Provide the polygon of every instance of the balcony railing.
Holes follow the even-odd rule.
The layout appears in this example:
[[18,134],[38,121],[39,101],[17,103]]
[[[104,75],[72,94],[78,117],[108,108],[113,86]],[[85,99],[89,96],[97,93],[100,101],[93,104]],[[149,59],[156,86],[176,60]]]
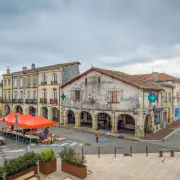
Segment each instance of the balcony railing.
[[50,99],[50,104],[58,104],[58,99]]
[[12,101],[12,99],[2,99],[2,102],[7,103],[11,103]]
[[25,103],[28,104],[37,104],[37,99],[25,99]]
[[45,98],[40,98],[40,103],[45,104],[47,104],[47,99]]
[[23,99],[18,99],[18,103],[21,104],[23,103]]
[[13,99],[12,102],[14,103],[18,103],[18,99]]
[[41,85],[47,85],[47,81],[43,81],[42,80]]
[[37,84],[33,84],[33,88],[36,88],[37,86]]
[[51,83],[52,85],[57,84],[57,81],[51,81]]

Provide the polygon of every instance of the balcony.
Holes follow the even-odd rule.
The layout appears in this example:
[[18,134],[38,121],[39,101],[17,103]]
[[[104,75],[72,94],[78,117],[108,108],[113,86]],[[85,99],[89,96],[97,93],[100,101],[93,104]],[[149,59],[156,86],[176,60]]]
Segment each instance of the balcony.
[[31,84],[29,84],[28,83],[27,88],[31,88]]
[[37,84],[33,84],[33,88],[37,88]]
[[50,104],[58,104],[58,99],[50,99]]
[[2,102],[7,103],[11,103],[12,101],[12,99],[2,99]]
[[37,104],[37,99],[25,99],[25,103],[28,104]]
[[18,99],[13,99],[12,102],[14,103],[18,103]]
[[21,104],[23,103],[23,99],[18,99],[18,103]]
[[51,85],[53,85],[57,84],[57,81],[51,81]]
[[47,104],[47,99],[45,98],[40,98],[40,103],[45,104]]
[[47,85],[47,81],[43,81],[42,80],[41,85]]

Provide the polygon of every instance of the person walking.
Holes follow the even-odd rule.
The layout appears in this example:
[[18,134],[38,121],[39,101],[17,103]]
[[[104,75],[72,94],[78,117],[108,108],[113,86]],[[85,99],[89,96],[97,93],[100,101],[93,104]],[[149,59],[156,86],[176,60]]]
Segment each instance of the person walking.
[[46,127],[44,130],[44,139],[48,139],[49,131],[49,127]]
[[98,128],[95,133],[96,140],[97,144],[99,142],[99,138],[100,132],[99,133]]

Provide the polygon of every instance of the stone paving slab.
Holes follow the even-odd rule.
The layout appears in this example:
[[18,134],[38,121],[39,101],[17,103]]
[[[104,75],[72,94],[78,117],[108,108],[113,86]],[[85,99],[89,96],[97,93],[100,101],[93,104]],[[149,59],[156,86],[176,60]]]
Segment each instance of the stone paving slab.
[[[175,153],[175,157],[170,157],[170,153],[165,153],[163,158],[158,157],[158,153],[154,154],[149,154],[147,158],[144,154],[133,154],[133,157],[126,157],[122,155],[117,155],[116,159],[113,155],[101,155],[100,159],[98,159],[97,155],[86,155],[87,159],[87,165],[88,173],[87,180],[121,180],[180,180],[180,153]],[[80,179],[73,176],[63,172],[60,169],[61,164],[59,159],[57,166],[58,170],[55,172],[47,176],[41,175],[41,179],[46,180],[56,180],[60,179],[65,180],[78,180]]]

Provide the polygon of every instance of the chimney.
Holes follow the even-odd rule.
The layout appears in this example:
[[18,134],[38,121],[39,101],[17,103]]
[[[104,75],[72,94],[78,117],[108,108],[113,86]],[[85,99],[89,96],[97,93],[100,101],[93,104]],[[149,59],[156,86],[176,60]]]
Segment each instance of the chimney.
[[152,81],[154,82],[158,82],[159,80],[159,73],[157,72],[153,72],[152,75]]
[[34,70],[35,70],[35,64],[34,63],[31,65],[31,69]]
[[10,74],[10,68],[7,69],[7,74]]
[[23,67],[22,69],[23,71],[27,71],[27,67]]

